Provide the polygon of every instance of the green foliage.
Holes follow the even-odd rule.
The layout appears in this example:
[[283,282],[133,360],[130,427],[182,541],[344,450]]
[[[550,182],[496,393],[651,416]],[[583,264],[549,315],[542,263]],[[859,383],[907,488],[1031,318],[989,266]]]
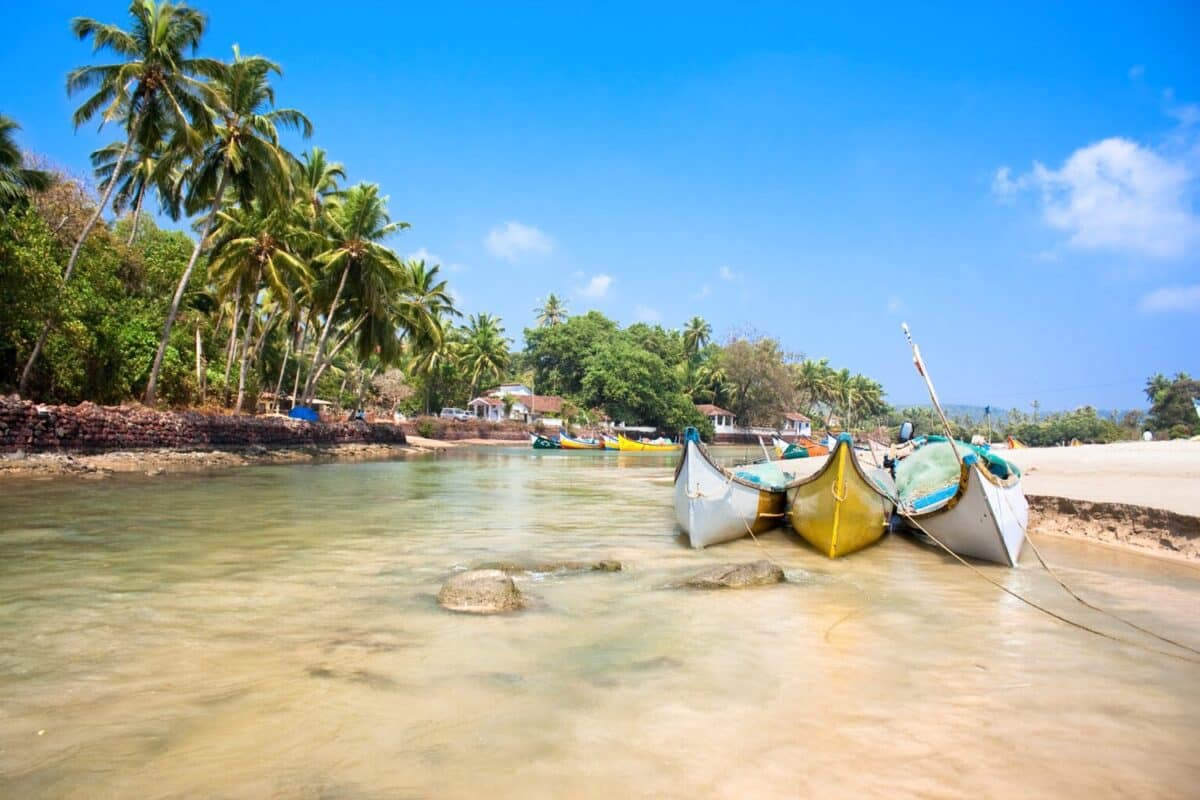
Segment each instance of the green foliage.
[[585,361],[601,344],[610,341],[618,330],[617,324],[599,312],[590,311],[580,316],[575,316],[560,324],[525,330],[526,352],[534,368],[535,390],[542,394],[572,395],[581,392],[585,368]]
[[[1193,380],[1188,373],[1181,372],[1169,381],[1161,375],[1155,376],[1148,381],[1147,394],[1152,400],[1148,421],[1151,428],[1159,432],[1168,431],[1171,438],[1191,435],[1200,429],[1200,422],[1193,404],[1193,398],[1200,398],[1200,381]],[[1177,430],[1186,430],[1186,433],[1178,434]]]
[[737,338],[726,344],[720,358],[720,365],[728,388],[729,406],[741,424],[777,426],[782,414],[792,409],[795,398],[792,376],[788,367],[789,357],[781,349],[777,340],[765,337],[755,339]]
[[425,438],[433,438],[436,432],[436,427],[431,419],[425,418],[418,421],[415,428],[418,435]]

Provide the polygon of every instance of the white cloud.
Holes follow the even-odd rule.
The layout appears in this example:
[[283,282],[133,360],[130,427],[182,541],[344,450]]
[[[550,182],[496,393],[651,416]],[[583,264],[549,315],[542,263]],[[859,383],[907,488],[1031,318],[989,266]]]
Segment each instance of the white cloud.
[[894,314],[904,310],[904,305],[903,300],[899,297],[894,295],[888,297],[887,304],[887,311]]
[[1139,65],[1133,65],[1128,71],[1128,75],[1131,80],[1137,80],[1143,77],[1145,73],[1145,69],[1144,65],[1137,64]]
[[719,273],[721,278],[726,281],[734,281],[738,275],[728,266],[722,265],[719,269]]
[[583,296],[595,299],[603,298],[607,293],[613,281],[609,275],[601,273],[592,277],[585,287],[579,290],[579,294]]
[[697,300],[705,298],[710,295],[712,290],[710,285],[704,282],[695,293],[691,294],[691,298]]
[[1190,162],[1196,155],[1185,152],[1177,156],[1144,147],[1126,138],[1112,137],[1074,151],[1057,171],[1036,162],[1030,172],[1015,178],[1008,166],[998,169],[993,180],[993,194],[1006,201],[1026,190],[1038,190],[1043,218],[1048,225],[1067,234],[1067,244],[1078,249],[1118,251],[1155,258],[1174,258],[1183,254],[1200,239],[1200,218],[1192,209],[1196,171]]
[[1200,283],[1195,285],[1162,287],[1146,294],[1141,298],[1138,304],[1138,310],[1145,313],[1190,312],[1200,311]]
[[426,247],[422,247],[407,255],[405,260],[419,260],[424,261],[427,266],[439,265],[451,272],[457,273],[466,269],[463,265],[456,263],[447,263],[437,254],[430,251]]
[[492,255],[510,262],[515,262],[527,255],[546,255],[554,250],[554,242],[551,237],[535,227],[525,225],[514,221],[510,221],[492,228],[484,239],[485,246]]
[[661,313],[655,309],[642,305],[635,306],[635,316],[638,321],[650,323],[656,323],[661,321]]

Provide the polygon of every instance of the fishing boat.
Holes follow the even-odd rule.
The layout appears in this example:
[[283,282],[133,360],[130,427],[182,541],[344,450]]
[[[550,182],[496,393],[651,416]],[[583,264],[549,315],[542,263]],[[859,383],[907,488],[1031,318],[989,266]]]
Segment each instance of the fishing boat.
[[561,449],[560,443],[556,439],[536,434],[531,434],[531,444],[534,449]]
[[833,559],[864,548],[879,540],[887,530],[894,506],[895,487],[890,475],[881,469],[863,467],[854,452],[852,436],[842,432],[825,463],[817,472],[794,483],[788,491],[790,507],[789,518],[794,530],[821,553]]
[[618,439],[619,450],[623,452],[633,451],[634,452],[668,452],[680,450],[683,446],[666,439],[662,439],[647,441],[636,441],[629,439],[623,435],[619,434]]
[[560,435],[558,439],[562,449],[573,450],[600,450],[604,449],[604,445],[601,440],[594,438],[576,438],[564,433]]
[[826,455],[830,452],[828,448],[810,439],[803,438],[794,443],[790,443],[778,436],[772,435],[772,443],[777,456],[781,459],[787,459],[804,458],[814,456]]
[[772,463],[758,464],[731,470],[722,467],[713,461],[694,428],[689,428],[685,434],[684,449],[675,472],[674,493],[674,508],[678,524],[688,535],[692,547],[700,548],[769,530],[781,524],[785,516],[787,491],[791,476]]
[[619,451],[620,449],[618,438],[604,434],[601,438],[602,438],[603,449],[610,451]]
[[896,465],[897,510],[910,528],[927,534],[958,555],[1010,566],[1017,564],[1024,541],[1028,520],[1028,504],[1020,484],[1020,472],[1014,465],[984,449],[961,442],[937,441],[926,444]]

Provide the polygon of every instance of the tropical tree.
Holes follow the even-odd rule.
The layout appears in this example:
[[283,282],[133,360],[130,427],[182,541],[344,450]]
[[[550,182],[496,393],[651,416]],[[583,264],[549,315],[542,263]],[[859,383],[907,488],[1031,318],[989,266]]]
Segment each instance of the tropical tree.
[[282,72],[277,64],[259,56],[242,56],[236,45],[232,62],[221,66],[204,89],[205,98],[215,115],[216,123],[211,135],[184,175],[187,191],[184,200],[185,209],[190,213],[208,210],[190,259],[179,281],[169,309],[146,388],[145,403],[154,405],[159,373],[179,307],[198,258],[205,249],[214,223],[226,199],[227,192],[245,207],[257,200],[271,207],[282,207],[290,201],[292,159],[279,143],[278,126],[297,129],[306,137],[311,135],[311,122],[298,110],[274,108],[274,91],[270,84],[270,75]]
[[179,167],[179,154],[172,152],[167,141],[158,141],[153,150],[130,152],[122,162],[122,154],[127,152],[124,142],[115,142],[92,153],[91,158],[100,189],[106,191],[115,178],[119,183],[112,195],[112,206],[115,214],[121,215],[128,208],[131,213],[131,224],[126,244],[132,244],[136,236],[146,196],[153,190],[158,196],[160,209],[173,219],[179,217],[179,198],[176,192],[181,174]]
[[499,318],[490,314],[480,313],[471,316],[465,329],[465,339],[462,350],[460,365],[470,374],[470,389],[469,394],[473,396],[483,379],[499,380],[509,366],[510,360],[508,342],[504,337],[504,329]]
[[683,332],[683,337],[685,352],[689,358],[695,358],[711,339],[712,331],[711,325],[699,316],[694,316],[686,325]]
[[[132,22],[129,30],[82,17],[72,20],[71,29],[80,40],[91,38],[94,52],[110,51],[119,58],[115,63],[87,66],[72,71],[67,78],[68,94],[89,90],[90,94],[72,115],[76,128],[99,115],[101,127],[117,121],[124,126],[125,143],[99,202],[76,238],[61,280],[64,286],[71,280],[83,243],[100,218],[120,180],[120,173],[133,147],[152,153],[170,132],[182,144],[192,146],[210,126],[210,117],[202,95],[201,77],[215,75],[220,64],[212,59],[193,57],[206,27],[206,16],[186,6],[152,0],[134,0],[128,7]],[[47,318],[20,378],[20,392],[25,392],[33,367],[52,328],[53,318]]]
[[[292,308],[298,287],[310,283],[312,275],[308,265],[296,255],[294,245],[300,233],[294,223],[291,208],[265,208],[261,202],[248,207],[238,206],[223,210],[213,234],[214,244],[209,268],[221,296],[247,297],[249,305],[241,346],[238,389],[235,409],[240,413],[244,398],[247,360],[251,352],[251,336],[253,323],[259,319],[262,330],[261,344],[275,319]],[[260,311],[268,302],[273,297],[276,309],[266,321],[260,320]]]
[[21,127],[11,118],[0,113],[0,209],[11,205],[22,199],[29,191],[43,191],[51,185],[52,177],[48,172],[24,167],[24,155],[14,140],[14,133]]
[[[321,310],[324,320],[303,394],[304,402],[311,401],[319,373],[327,361],[326,348],[330,332],[341,310],[341,302],[349,284],[355,297],[359,313],[385,315],[389,297],[389,289],[393,289],[404,267],[395,253],[382,244],[382,240],[394,233],[409,227],[408,223],[390,220],[385,199],[379,195],[379,187],[375,184],[361,183],[348,190],[331,213],[327,249],[317,256],[316,262],[322,271],[320,279],[326,290],[336,281],[336,286]],[[366,317],[361,317],[352,325],[356,328]]]
[[536,324],[540,327],[557,325],[566,321],[569,315],[565,304],[552,292],[540,307],[533,309],[537,315]]
[[818,405],[828,406],[832,398],[832,376],[834,372],[829,366],[827,358],[816,360],[806,358],[794,367],[794,383],[797,393],[797,401],[805,412],[812,415]]

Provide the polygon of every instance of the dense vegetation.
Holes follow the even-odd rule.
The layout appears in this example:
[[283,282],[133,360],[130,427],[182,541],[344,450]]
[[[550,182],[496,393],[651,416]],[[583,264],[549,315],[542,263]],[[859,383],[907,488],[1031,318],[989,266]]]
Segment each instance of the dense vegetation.
[[[197,55],[208,23],[203,14],[182,4],[138,0],[130,5],[127,28],[76,18],[71,29],[103,56],[67,75],[67,91],[81,100],[72,120],[115,131],[115,141],[91,154],[98,197],[77,180],[23,154],[17,143],[18,123],[0,114],[0,389],[51,402],[147,402],[256,412],[260,398],[326,399],[341,408],[369,405],[415,413],[459,405],[505,379],[531,384],[537,393],[562,395],[568,419],[585,424],[604,418],[676,431],[689,423],[708,428],[694,404],[711,403],[733,411],[741,423],[777,427],[784,412],[803,411],[820,427],[870,429],[915,416],[925,433],[941,429],[928,409],[891,410],[877,381],[783,350],[778,340],[751,331],[717,342],[708,322],[696,316],[679,330],[638,323],[624,328],[595,310],[574,316],[555,294],[536,308],[521,351],[513,352],[501,318],[482,312],[463,319],[437,266],[400,258],[388,243],[409,226],[393,219],[379,185],[349,180],[344,168],[317,146],[295,155],[282,144],[281,130],[309,138],[314,125],[302,111],[277,106],[271,81],[281,68],[267,58],[234,52],[227,62]],[[1184,374],[1170,381],[1160,375],[1149,381],[1150,418],[1105,419],[1089,408],[1032,419],[1015,411],[993,421],[992,435],[1012,434],[1032,444],[1129,438],[1145,425],[1164,434],[1189,435],[1198,428],[1190,400],[1200,386]],[[151,209],[161,218],[192,220],[194,235],[159,228]],[[985,432],[978,420],[954,420],[959,435]]]

